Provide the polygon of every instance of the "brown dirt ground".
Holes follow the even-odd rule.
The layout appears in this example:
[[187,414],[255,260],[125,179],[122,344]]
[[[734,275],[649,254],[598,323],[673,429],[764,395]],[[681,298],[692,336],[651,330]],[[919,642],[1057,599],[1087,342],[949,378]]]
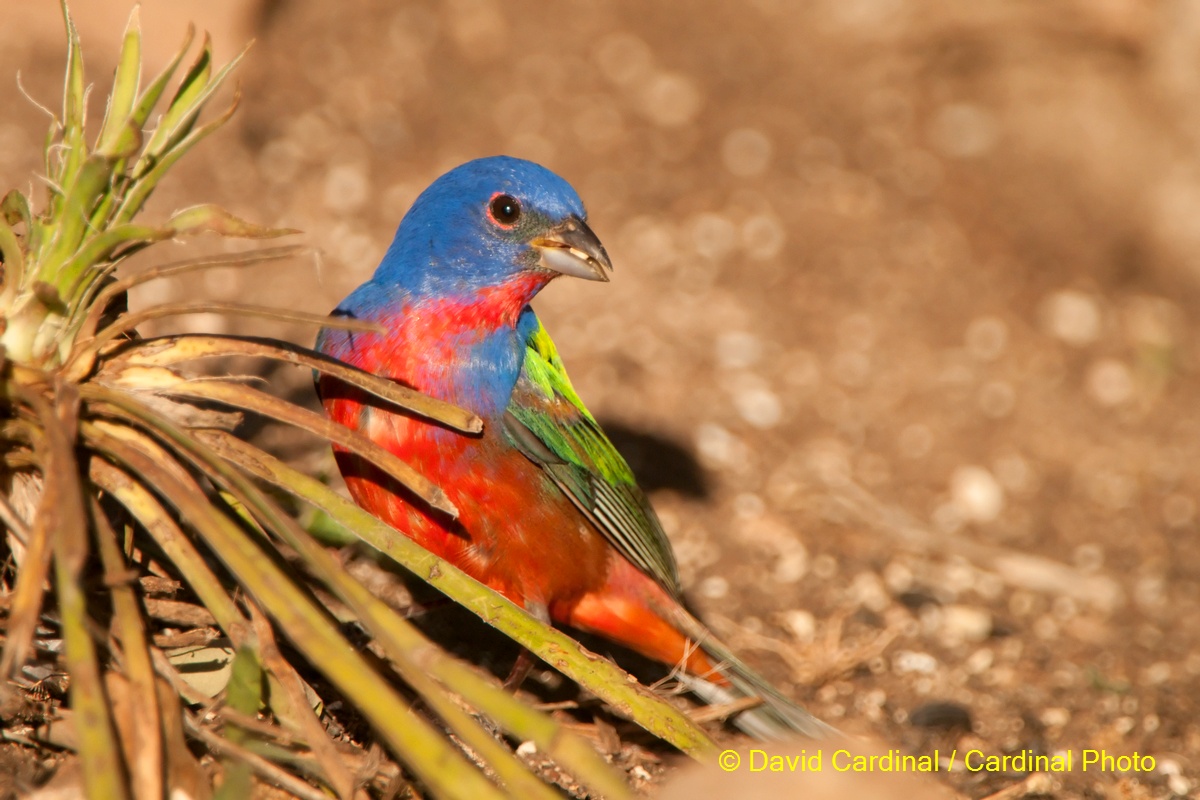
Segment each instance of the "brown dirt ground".
[[[672,535],[692,602],[714,628],[821,718],[909,753],[1067,751],[1151,754],[1158,766],[1148,774],[1074,771],[1025,783],[1022,773],[941,772],[938,781],[969,797],[1139,798],[1190,796],[1200,785],[1200,326],[1200,14],[1192,4],[1138,0],[1035,2],[916,0],[644,4],[630,0],[572,2],[267,0],[204,21],[227,37],[258,37],[242,74],[243,109],[230,130],[207,144],[158,197],[156,211],[210,199],[258,222],[296,226],[324,255],[311,269],[218,276],[167,291],[264,300],[323,313],[370,273],[412,197],[442,171],[468,158],[501,152],[542,161],[577,186],[617,266],[612,284],[553,285],[537,303],[583,397],[626,448]],[[10,76],[47,104],[56,99],[61,65],[52,2],[46,15],[0,31],[0,185],[29,183],[44,126]],[[93,80],[107,74],[125,3],[92,0],[84,34]],[[148,35],[173,44],[187,12],[148,17]],[[675,777],[677,760],[631,773],[653,793]],[[329,468],[319,447],[279,442],[294,457]],[[271,380],[302,397],[307,379],[280,373]],[[742,773],[747,797],[757,777]]]

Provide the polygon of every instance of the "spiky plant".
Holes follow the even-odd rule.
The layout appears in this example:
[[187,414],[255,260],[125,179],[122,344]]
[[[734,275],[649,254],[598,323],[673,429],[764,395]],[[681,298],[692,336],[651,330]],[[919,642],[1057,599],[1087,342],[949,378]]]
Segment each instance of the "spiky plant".
[[[0,346],[0,451],[4,455],[0,513],[10,554],[0,666],[10,697],[51,676],[65,676],[67,702],[54,710],[54,725],[3,728],[8,740],[53,744],[77,751],[89,797],[154,799],[207,776],[198,770],[185,736],[222,760],[222,795],[248,797],[252,772],[299,797],[350,797],[377,784],[387,770],[354,768],[336,749],[322,721],[319,699],[302,675],[318,674],[338,696],[353,705],[409,776],[438,798],[556,797],[512,751],[511,742],[528,740],[587,786],[610,799],[629,796],[625,784],[587,743],[504,691],[489,677],[445,654],[355,580],[280,504],[286,495],[329,517],[597,694],[616,710],[691,754],[710,754],[713,745],[683,713],[643,691],[625,674],[414,544],[323,485],[230,433],[241,412],[265,415],[349,448],[381,467],[434,507],[455,511],[442,492],[396,458],[355,433],[231,377],[199,378],[186,370],[187,361],[249,355],[327,372],[388,402],[462,431],[478,431],[481,422],[464,411],[332,361],[302,347],[272,339],[194,334],[141,339],[135,329],[147,320],[203,311],[329,324],[327,319],[276,309],[217,302],[166,304],[129,312],[124,294],[136,285],[205,269],[248,266],[295,255],[297,247],[278,247],[179,262],[126,274],[127,257],[163,240],[204,232],[243,238],[275,237],[293,232],[260,228],[209,204],[186,209],[157,224],[138,221],[147,198],[177,160],[231,117],[234,105],[204,123],[200,118],[238,61],[215,70],[207,39],[191,66],[178,75],[192,35],[161,74],[142,86],[138,12],[130,17],[103,122],[93,144],[85,136],[85,86],[79,40],[63,2],[68,48],[64,103],[45,144],[46,201],[39,211],[17,190],[0,202]],[[181,676],[181,661],[196,656],[232,665],[206,692]],[[368,658],[342,635],[344,622],[357,623],[378,658]],[[316,600],[315,587],[340,602],[337,618]],[[187,603],[158,599],[164,587],[179,587]],[[160,630],[163,619],[184,631]]]

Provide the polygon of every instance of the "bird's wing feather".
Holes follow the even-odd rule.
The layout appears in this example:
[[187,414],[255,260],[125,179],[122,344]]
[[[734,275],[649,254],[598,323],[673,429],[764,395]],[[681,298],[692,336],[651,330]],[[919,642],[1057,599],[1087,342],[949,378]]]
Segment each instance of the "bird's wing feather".
[[677,568],[668,539],[642,491],[637,486],[632,471],[583,404],[572,387],[552,340],[535,316],[529,311],[521,326],[525,347],[523,366],[504,416],[505,431],[515,446],[540,467],[621,554],[676,597],[680,592]]

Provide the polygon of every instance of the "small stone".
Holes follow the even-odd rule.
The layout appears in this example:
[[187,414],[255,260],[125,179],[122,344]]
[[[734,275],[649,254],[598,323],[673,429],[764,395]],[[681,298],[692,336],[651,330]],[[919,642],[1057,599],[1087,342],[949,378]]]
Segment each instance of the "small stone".
[[950,492],[955,507],[965,520],[982,523],[991,522],[998,517],[1004,506],[1003,490],[990,471],[982,467],[974,466],[964,466],[955,470],[951,478]]
[[1176,795],[1180,797],[1188,797],[1192,789],[1192,782],[1184,776],[1176,774],[1168,777],[1168,788]]
[[1098,304],[1090,295],[1074,290],[1062,290],[1048,297],[1043,306],[1043,320],[1045,325],[1054,336],[1069,344],[1079,347],[1087,345],[1098,339],[1101,329],[1101,318]]
[[754,427],[763,430],[773,428],[779,424],[783,417],[783,406],[780,397],[772,390],[764,386],[747,386],[736,392],[733,398],[734,405],[742,419]]
[[773,572],[773,577],[775,581],[786,584],[797,583],[807,574],[809,566],[808,552],[802,546],[797,543],[785,551],[776,562]]
[[912,673],[925,674],[931,674],[937,671],[938,663],[935,657],[927,653],[905,650],[900,650],[893,657],[893,671],[902,674]]
[[538,752],[538,748],[535,742],[531,740],[528,740],[523,742],[517,747],[516,752],[519,756],[529,757],[536,754]]
[[986,609],[961,605],[946,605],[942,610],[940,633],[948,641],[953,643],[966,642],[978,643],[987,639],[991,634],[993,627],[992,615]]
[[1106,407],[1115,407],[1124,404],[1130,400],[1134,392],[1134,380],[1130,370],[1121,360],[1106,358],[1098,361],[1089,369],[1086,382],[1089,395],[1099,404]]
[[850,588],[851,595],[859,605],[872,611],[880,612],[887,608],[891,601],[889,596],[880,577],[872,572],[861,572],[854,578]]
[[1053,707],[1043,710],[1038,719],[1047,727],[1063,727],[1071,720],[1071,714],[1068,709],[1061,707]]
[[972,718],[969,710],[961,704],[947,701],[934,701],[922,705],[913,710],[907,719],[915,727],[945,729],[961,729],[970,730],[972,726]]
[[816,623],[814,615],[810,611],[794,609],[784,613],[784,623],[797,641],[803,644],[811,643],[815,639],[816,629]]

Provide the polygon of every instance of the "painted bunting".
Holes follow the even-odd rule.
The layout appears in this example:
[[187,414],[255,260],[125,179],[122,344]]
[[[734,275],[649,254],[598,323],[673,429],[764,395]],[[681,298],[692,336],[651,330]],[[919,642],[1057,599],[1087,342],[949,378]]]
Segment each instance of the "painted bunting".
[[316,347],[328,355],[470,410],[485,420],[482,435],[469,436],[395,410],[328,376],[319,377],[318,390],[328,415],[390,450],[440,486],[460,512],[457,520],[426,506],[371,465],[343,450],[335,456],[354,501],[411,538],[539,617],[599,634],[667,665],[681,666],[689,688],[713,703],[753,694],[765,702],[734,719],[751,734],[776,737],[792,730],[815,736],[832,730],[795,705],[735,657],[683,606],[676,564],[668,538],[630,469],[574,391],[553,342],[528,303],[544,286],[560,275],[607,282],[612,263],[587,223],[583,203],[567,181],[533,162],[496,156],[466,163],[439,178],[415,200],[372,278],[352,292],[333,314],[380,323],[385,335],[323,328]]

